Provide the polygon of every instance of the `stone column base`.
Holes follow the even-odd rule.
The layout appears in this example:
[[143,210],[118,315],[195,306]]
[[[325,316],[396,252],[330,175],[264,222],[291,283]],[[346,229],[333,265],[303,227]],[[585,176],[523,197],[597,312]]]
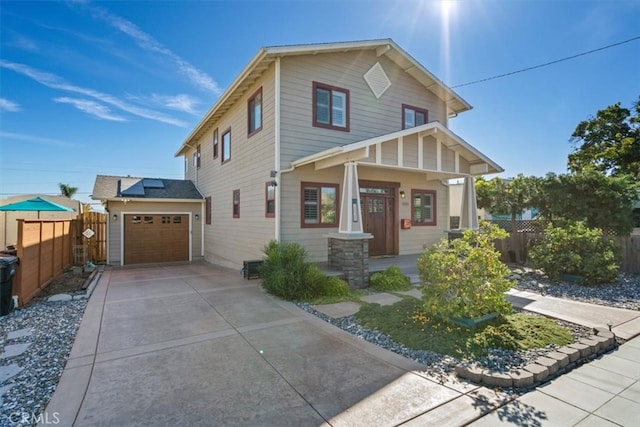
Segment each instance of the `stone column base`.
[[369,240],[373,238],[372,234],[364,233],[353,234],[343,233],[332,233],[326,236],[328,239],[328,261],[329,267],[342,271],[351,289],[361,289],[367,287],[369,283],[368,246]]

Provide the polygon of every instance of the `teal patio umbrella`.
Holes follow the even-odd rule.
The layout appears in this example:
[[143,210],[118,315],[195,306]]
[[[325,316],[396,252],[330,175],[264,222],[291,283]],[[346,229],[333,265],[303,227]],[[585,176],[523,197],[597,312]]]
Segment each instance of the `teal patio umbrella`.
[[67,207],[47,200],[40,197],[36,197],[34,198],[1,206],[0,207],[0,211],[38,211],[38,218],[40,218],[40,212],[44,211],[48,212],[55,211],[61,211],[74,212],[75,210]]

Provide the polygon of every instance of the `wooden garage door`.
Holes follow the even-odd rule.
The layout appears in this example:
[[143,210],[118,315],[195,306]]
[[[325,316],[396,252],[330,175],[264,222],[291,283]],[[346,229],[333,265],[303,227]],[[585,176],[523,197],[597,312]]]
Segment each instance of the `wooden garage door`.
[[124,234],[124,264],[131,264],[183,261],[189,261],[189,216],[177,214],[140,214],[138,215],[125,215]]

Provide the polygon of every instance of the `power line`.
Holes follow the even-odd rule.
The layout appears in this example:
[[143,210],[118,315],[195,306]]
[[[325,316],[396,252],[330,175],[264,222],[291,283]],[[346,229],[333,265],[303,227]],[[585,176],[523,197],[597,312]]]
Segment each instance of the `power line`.
[[457,88],[471,85],[509,76],[544,67],[573,59],[621,45],[640,39],[640,35],[632,38],[616,43],[577,54],[552,61],[503,74],[490,77],[466,83],[453,86],[450,87]]

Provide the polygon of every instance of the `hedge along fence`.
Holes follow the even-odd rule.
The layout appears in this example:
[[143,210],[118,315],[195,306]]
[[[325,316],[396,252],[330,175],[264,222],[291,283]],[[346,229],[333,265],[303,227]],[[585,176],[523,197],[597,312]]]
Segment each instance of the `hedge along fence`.
[[18,223],[17,242],[16,249],[20,262],[13,285],[13,294],[18,296],[20,305],[25,305],[50,283],[72,265],[73,261],[72,254],[72,223],[76,220],[27,220],[19,219]]
[[[515,232],[505,239],[501,241],[496,241],[496,249],[501,252],[503,262],[513,262],[513,256],[516,256],[518,262],[523,262],[527,259],[529,248],[538,240],[544,238],[544,233],[538,232],[533,233],[525,232]],[[640,235],[632,235],[628,236],[603,237],[614,240],[617,245],[620,249],[620,271],[632,274],[640,274]]]

